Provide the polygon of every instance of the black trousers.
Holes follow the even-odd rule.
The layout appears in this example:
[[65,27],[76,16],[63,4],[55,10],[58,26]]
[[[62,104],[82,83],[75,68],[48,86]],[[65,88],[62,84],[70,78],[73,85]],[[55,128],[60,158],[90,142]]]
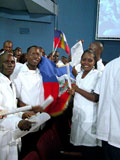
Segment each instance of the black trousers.
[[88,146],[75,146],[71,144],[70,143],[70,147],[68,151],[69,152],[77,152],[81,153],[81,154],[80,158],[76,156],[73,157],[75,158],[72,157],[71,160],[72,158],[75,160],[79,159],[80,160],[103,160],[103,152],[102,147],[96,146],[97,147],[90,146],[92,147]]
[[120,148],[115,147],[109,144],[105,141],[102,141],[102,145],[104,154],[104,158],[105,156],[104,160],[120,160]]
[[103,154],[102,147],[97,147],[99,146],[95,147],[81,146],[81,151],[83,156],[83,160],[103,160]]

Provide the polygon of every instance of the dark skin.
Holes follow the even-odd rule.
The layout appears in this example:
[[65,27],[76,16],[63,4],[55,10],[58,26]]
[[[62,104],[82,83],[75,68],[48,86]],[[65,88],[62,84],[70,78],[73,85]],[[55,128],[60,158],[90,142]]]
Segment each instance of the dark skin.
[[[82,77],[83,80],[89,72],[90,72],[94,65],[95,64],[94,55],[87,52],[88,53],[85,53],[82,57],[81,62],[81,66],[84,71]],[[73,84],[72,89],[68,88],[68,92],[70,95],[74,95],[75,93],[76,92],[80,94],[87,99],[94,102],[98,102],[99,98],[99,95],[98,95],[94,93],[90,93],[80,88],[76,85],[74,85]]]
[[65,64],[69,63],[68,62],[68,59],[66,57],[62,56],[61,59],[61,61]]
[[[1,66],[0,69],[2,70],[0,70],[3,75],[4,75],[9,79],[10,79],[10,75],[13,73],[15,66],[15,60],[12,52],[7,52],[9,53],[6,52],[5,54],[1,56],[0,61]],[[18,127],[22,130],[29,130],[31,127],[31,122],[25,120],[21,120],[20,122],[19,120]],[[0,118],[4,118],[2,117],[0,117]]]
[[32,47],[27,54],[27,58],[26,56],[28,64],[27,65],[30,70],[36,70],[37,67],[40,62],[41,58],[41,54],[39,48],[35,47]]
[[11,51],[9,54],[5,54],[5,55],[1,57],[1,73],[5,75],[8,79],[10,79],[10,75],[13,73],[15,66],[15,60]]
[[[30,49],[27,54],[27,60],[28,64],[27,65],[30,70],[36,70],[38,65],[39,64],[41,59],[41,55],[40,51],[38,47],[34,47],[30,48]],[[43,112],[43,110],[41,106],[34,106],[33,105],[32,110],[34,113],[24,113],[23,118],[23,119],[28,118],[29,118],[33,115],[38,112]],[[18,106],[20,107],[24,107],[22,106],[28,105],[23,102],[19,100],[18,101]]]
[[76,66],[72,67],[72,74],[76,77],[78,74],[77,69],[76,71],[75,67]]
[[18,63],[22,54],[22,51],[20,50],[16,50],[14,54],[14,55],[17,59],[17,61]]
[[55,53],[53,55],[53,61],[56,63],[58,63],[59,59],[59,52],[55,51]]
[[44,49],[41,47],[40,46],[40,51],[42,54],[42,56],[46,56]]
[[88,48],[88,49],[93,50],[93,53],[94,51],[96,55],[96,59],[98,62],[101,58],[101,55],[103,50],[103,46],[102,43],[98,42],[94,42],[90,44]]
[[94,55],[88,52],[87,52],[82,56],[81,61],[81,67],[84,71],[82,77],[83,78],[89,73],[95,64]]
[[87,99],[94,102],[98,102],[99,100],[99,95],[95,93],[90,93],[84,90],[79,88],[77,85],[73,85],[72,88],[73,89],[68,88],[68,92],[69,94],[74,96],[75,92],[79,93],[80,94]]
[[3,49],[6,51],[12,51],[13,47],[13,46],[12,42],[8,41],[6,41],[3,46]]
[[27,131],[25,130],[29,131],[31,127],[32,124],[33,123],[27,120],[21,120],[18,124],[19,129],[23,131]]

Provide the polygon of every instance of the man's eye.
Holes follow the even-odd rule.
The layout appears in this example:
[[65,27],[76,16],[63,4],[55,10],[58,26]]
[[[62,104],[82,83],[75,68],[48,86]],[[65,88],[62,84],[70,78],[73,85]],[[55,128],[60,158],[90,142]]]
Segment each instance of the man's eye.
[[10,62],[13,64],[15,64],[15,61]]
[[93,60],[92,59],[88,59],[88,62],[92,62]]
[[85,57],[83,60],[82,58],[82,61],[86,61]]

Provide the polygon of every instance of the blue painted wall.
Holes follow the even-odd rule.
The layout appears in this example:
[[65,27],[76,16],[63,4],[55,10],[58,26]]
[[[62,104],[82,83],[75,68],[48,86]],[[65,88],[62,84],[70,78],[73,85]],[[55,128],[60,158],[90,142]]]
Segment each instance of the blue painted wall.
[[[51,52],[53,45],[54,28],[55,28],[59,29],[65,33],[69,46],[72,47],[76,42],[76,40],[83,39],[84,41],[84,49],[87,49],[90,43],[91,42],[95,40],[96,19],[97,11],[97,0],[57,0],[58,6],[58,16],[55,17],[50,15],[48,19],[46,19],[46,16],[42,16],[42,20],[40,19],[42,15],[37,15],[37,20],[35,16],[30,16],[33,18],[28,18],[25,13],[23,13],[21,19],[20,16],[17,12],[14,12],[14,18],[12,12],[11,16],[9,11],[9,16],[4,16],[4,18],[0,18],[0,48],[2,48],[2,45],[4,41],[9,39],[13,41],[14,45],[14,48],[18,46],[23,48],[23,52],[26,52],[27,47],[28,47],[35,44],[41,46],[46,49],[45,50],[48,55]],[[104,45],[104,50],[102,56],[103,60],[105,61],[109,61],[119,56],[120,54],[120,41],[113,41],[109,40],[111,41],[101,41]],[[29,33],[25,34],[21,34],[20,31],[21,27],[23,29],[29,28]],[[67,55],[64,50],[60,49],[59,48],[59,52],[63,55]],[[3,11],[1,11],[0,16],[1,17],[3,16]],[[17,19],[18,17],[18,20],[14,20]]]
[[[26,52],[26,50],[29,46],[34,45],[42,46],[46,51],[47,53],[51,52],[53,44],[52,39],[53,41],[53,37],[54,31],[53,33],[54,24],[52,23],[37,22],[21,21],[9,19],[2,19],[0,17],[0,48],[2,48],[2,45],[5,40],[10,40],[13,42],[14,46],[14,48],[19,47],[21,47],[23,50],[23,52]],[[30,31],[26,33],[26,30]],[[51,18],[52,20],[52,17]]]
[[[70,47],[77,41],[75,40],[83,39],[84,41],[84,49],[87,49],[89,45],[92,41],[95,41],[96,24],[97,10],[97,0],[58,0],[59,6],[58,24],[58,28],[64,31],[66,35]],[[103,61],[109,61],[119,56],[120,54],[120,41],[116,41],[108,40],[110,41],[103,40],[105,41],[100,41],[102,42],[104,46],[104,50],[102,54]]]

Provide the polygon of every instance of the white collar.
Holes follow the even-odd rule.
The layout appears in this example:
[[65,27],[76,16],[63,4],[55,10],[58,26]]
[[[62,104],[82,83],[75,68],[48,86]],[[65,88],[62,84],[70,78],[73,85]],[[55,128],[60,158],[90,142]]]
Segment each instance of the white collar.
[[[21,72],[30,72],[32,71],[28,68],[27,63],[24,63],[22,68],[21,69],[20,73]],[[36,73],[40,73],[39,69],[37,67],[36,70],[32,70],[35,71]]]
[[10,85],[12,81],[6,77],[6,76],[1,73],[0,74],[0,79],[4,80],[2,81],[9,84]]

